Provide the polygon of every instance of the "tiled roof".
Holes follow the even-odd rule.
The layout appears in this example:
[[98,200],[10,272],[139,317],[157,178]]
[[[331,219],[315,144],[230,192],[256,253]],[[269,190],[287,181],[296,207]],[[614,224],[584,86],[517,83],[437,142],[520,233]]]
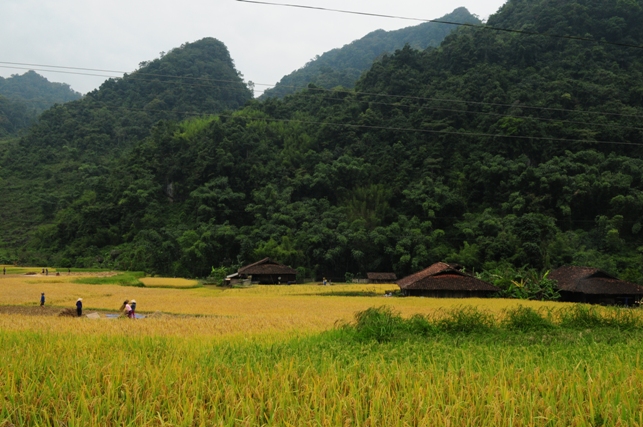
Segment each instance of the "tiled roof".
[[465,291],[483,291],[496,292],[500,290],[497,287],[464,273],[455,267],[445,263],[439,262],[431,266],[426,269],[404,278],[397,282],[401,289],[406,290],[442,290]]
[[281,274],[286,275],[297,274],[297,271],[289,267],[271,260],[270,258],[264,258],[264,259],[249,265],[243,267],[238,270],[238,273],[244,275],[257,275],[261,274],[268,275],[276,275]]
[[549,275],[549,279],[557,281],[558,289],[561,291],[574,292],[588,294],[600,294],[605,295],[609,294],[618,295],[643,295],[643,287],[639,285],[618,279],[599,269],[588,267],[564,266],[554,271]]

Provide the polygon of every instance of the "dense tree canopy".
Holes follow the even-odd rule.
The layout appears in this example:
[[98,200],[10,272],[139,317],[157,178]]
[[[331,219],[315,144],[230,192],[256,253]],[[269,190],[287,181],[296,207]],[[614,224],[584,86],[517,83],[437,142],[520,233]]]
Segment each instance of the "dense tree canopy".
[[[359,79],[355,91],[310,89],[284,98],[252,102],[235,112],[217,113],[206,108],[200,117],[182,121],[172,114],[149,128],[131,112],[115,121],[141,127],[134,142],[124,144],[99,120],[65,125],[70,110],[58,108],[47,113],[59,118],[41,122],[17,149],[15,166],[5,157],[4,181],[26,175],[27,147],[40,150],[62,147],[47,154],[53,161],[31,163],[41,178],[33,182],[29,214],[36,218],[25,230],[26,238],[3,256],[25,262],[40,260],[63,265],[102,265],[176,275],[203,276],[214,266],[232,267],[267,255],[298,268],[303,275],[340,277],[372,271],[393,271],[402,276],[438,261],[458,262],[471,269],[527,266],[544,270],[570,263],[600,267],[629,280],[641,281],[643,210],[643,99],[642,58],[639,50],[602,43],[465,28],[448,37],[439,48],[419,51],[408,46],[377,62]],[[511,0],[490,21],[494,26],[589,37],[624,44],[643,44],[641,0],[605,4],[590,0]],[[604,23],[626,20],[618,35],[606,32]],[[88,118],[120,111],[86,106]],[[91,148],[115,146],[123,148],[106,155]],[[98,99],[108,95],[111,82],[93,96]],[[128,90],[115,99],[134,97]],[[57,132],[43,134],[45,124]]]
[[49,82],[47,79],[33,71],[29,71],[21,75],[16,74],[8,78],[0,77],[0,138],[10,135],[15,135],[22,129],[29,127],[35,120],[38,115],[53,105],[80,99],[81,95],[65,84]]
[[[424,23],[419,25],[392,31],[377,30],[341,48],[334,49],[314,58],[303,67],[282,78],[275,87],[267,90],[260,98],[279,97],[294,93],[305,88],[309,83],[323,88],[330,89],[337,87],[353,88],[360,76],[372,66],[373,62],[385,54],[389,54],[407,45],[415,49],[423,50],[429,47],[436,47],[457,27],[453,25],[437,23]],[[444,16],[440,20],[457,23],[480,24],[480,20],[469,12],[466,8],[461,7]]]

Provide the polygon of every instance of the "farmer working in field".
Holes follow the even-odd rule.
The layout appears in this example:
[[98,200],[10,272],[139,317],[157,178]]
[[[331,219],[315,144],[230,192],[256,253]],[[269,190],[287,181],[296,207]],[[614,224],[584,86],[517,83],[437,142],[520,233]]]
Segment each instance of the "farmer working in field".
[[130,304],[131,308],[130,317],[134,319],[135,319],[136,301],[133,299],[132,299]]
[[77,313],[78,317],[81,317],[82,315],[82,298],[78,298],[77,302],[76,303]]
[[122,306],[121,307],[121,311],[123,311],[124,316],[129,317],[127,318],[131,317],[132,308],[128,300],[125,300]]
[[45,293],[43,293],[45,292],[41,293],[40,302],[40,306],[43,307],[44,307],[45,301]]

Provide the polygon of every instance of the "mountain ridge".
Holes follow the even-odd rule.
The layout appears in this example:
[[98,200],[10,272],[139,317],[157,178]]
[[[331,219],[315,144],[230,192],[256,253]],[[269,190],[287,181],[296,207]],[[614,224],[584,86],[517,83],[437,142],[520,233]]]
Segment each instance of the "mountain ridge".
[[[429,47],[437,47],[447,35],[456,28],[452,25],[428,22],[422,24],[391,31],[377,30],[340,48],[333,49],[316,57],[299,69],[285,76],[272,88],[265,91],[258,99],[265,99],[269,97],[281,97],[302,89],[311,84],[328,89],[339,86],[349,89],[353,88],[360,75],[369,68],[376,59],[387,53],[391,53],[407,44],[415,49],[423,50]],[[480,20],[469,12],[466,8],[461,7],[444,16],[440,20],[462,23],[479,24]]]

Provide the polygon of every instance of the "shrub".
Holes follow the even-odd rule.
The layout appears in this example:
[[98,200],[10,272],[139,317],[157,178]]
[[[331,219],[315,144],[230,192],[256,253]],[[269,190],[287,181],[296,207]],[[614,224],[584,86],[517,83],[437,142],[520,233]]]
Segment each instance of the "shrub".
[[405,321],[406,332],[413,335],[428,336],[436,334],[438,332],[438,328],[434,323],[430,322],[428,318],[424,316],[419,314],[412,315],[412,317]]
[[437,327],[441,330],[447,332],[470,333],[481,333],[488,332],[495,328],[495,320],[492,314],[481,311],[474,307],[457,307],[447,312],[446,316],[437,321]]
[[504,311],[505,316],[502,322],[503,327],[509,330],[527,332],[539,330],[545,330],[554,328],[555,326],[551,319],[551,314],[544,315],[540,312],[528,307],[520,306],[512,309],[508,309]]
[[385,342],[390,341],[394,338],[399,336],[404,330],[404,321],[398,312],[393,311],[390,307],[383,306],[378,308],[373,307],[364,311],[358,312],[355,316],[356,322],[355,327],[358,338],[365,340],[374,340],[378,342]]
[[610,327],[625,330],[635,329],[641,327],[641,319],[638,311],[627,308],[623,308],[590,306],[579,303],[559,311],[560,322],[562,326],[570,328],[591,328]]

